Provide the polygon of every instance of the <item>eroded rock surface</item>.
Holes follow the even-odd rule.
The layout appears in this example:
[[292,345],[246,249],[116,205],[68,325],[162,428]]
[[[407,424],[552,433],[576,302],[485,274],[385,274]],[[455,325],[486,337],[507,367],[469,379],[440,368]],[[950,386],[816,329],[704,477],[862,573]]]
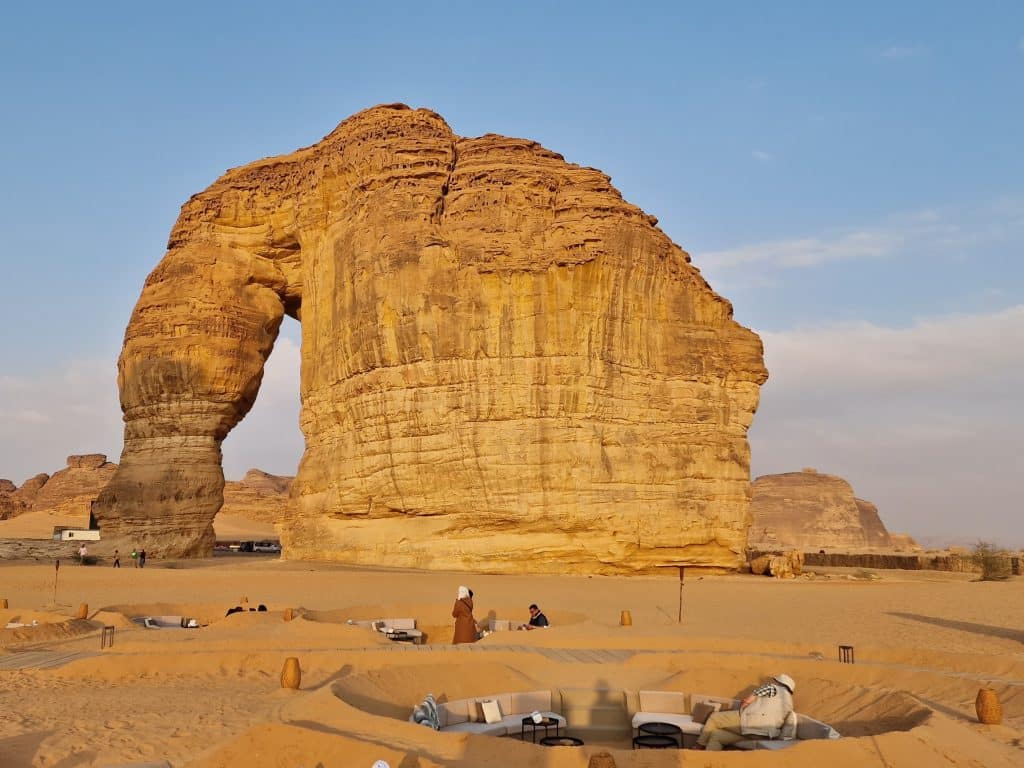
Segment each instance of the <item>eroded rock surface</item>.
[[289,493],[293,477],[270,474],[257,469],[250,469],[241,481],[225,481],[224,502],[220,512],[235,515],[261,522],[278,523],[285,521],[288,516]]
[[458,138],[438,114],[395,105],[359,112],[313,147],[232,170],[183,206],[164,258],[149,276],[128,327],[118,369],[126,441],[120,468],[95,505],[105,542],[138,542],[159,555],[207,555],[214,544],[211,522],[223,499],[220,443],[256,399],[263,368],[285,312],[302,320],[301,426],[307,440],[282,538],[286,557],[478,571],[594,572],[647,571],[663,565],[738,567],[748,521],[749,451],[746,436],[765,377],[760,339],[734,321],[730,304],[712,291],[684,252],[656,227],[656,220],[625,201],[602,172],[573,165],[532,141],[496,136]]
[[795,549],[803,551],[838,550],[859,552],[874,549],[893,548],[893,543],[874,505],[856,497],[850,484],[840,477],[819,473],[811,468],[797,472],[757,477],[752,487],[751,518],[749,545],[754,550],[774,550]]

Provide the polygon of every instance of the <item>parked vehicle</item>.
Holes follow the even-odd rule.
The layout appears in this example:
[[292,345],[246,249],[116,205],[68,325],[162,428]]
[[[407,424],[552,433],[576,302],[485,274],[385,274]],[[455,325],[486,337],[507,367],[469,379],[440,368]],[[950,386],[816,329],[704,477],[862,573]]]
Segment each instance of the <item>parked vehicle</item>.
[[239,544],[238,551],[241,552],[252,552],[256,551],[254,547],[255,547],[255,543],[251,541],[244,541]]
[[279,543],[270,541],[255,542],[254,549],[255,552],[281,553],[281,547]]

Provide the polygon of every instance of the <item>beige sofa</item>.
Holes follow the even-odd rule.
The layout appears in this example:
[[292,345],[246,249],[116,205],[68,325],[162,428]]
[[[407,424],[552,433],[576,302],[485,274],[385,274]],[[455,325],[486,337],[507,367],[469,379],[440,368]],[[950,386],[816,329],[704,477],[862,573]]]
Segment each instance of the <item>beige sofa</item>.
[[681,692],[642,690],[638,692],[638,706],[632,718],[632,728],[636,736],[641,725],[656,722],[668,723],[678,726],[683,734],[684,744],[689,746],[702,731],[703,723],[693,721],[692,708],[699,703],[710,704],[718,704],[720,708],[735,709],[739,702],[733,699],[700,694],[689,695]]
[[[559,722],[560,727],[564,728],[567,720],[560,714],[552,710],[552,694],[550,690],[539,690],[527,692],[505,693],[444,702],[437,705],[440,730],[446,732],[470,733],[495,736],[518,735],[522,733],[523,725],[521,720],[537,710],[543,715]],[[498,723],[490,723],[475,721],[481,719],[476,711],[476,703],[494,699],[498,703],[502,717]]]
[[[522,719],[535,711],[559,722],[560,727],[587,739],[621,739],[636,734],[641,725],[653,722],[672,723],[682,730],[684,746],[692,746],[704,725],[693,720],[692,709],[697,704],[717,704],[722,708],[736,709],[740,702],[732,698],[672,691],[562,688],[554,691],[548,690],[496,694],[438,703],[437,708],[441,731],[497,736],[518,736],[523,732]],[[740,749],[780,749],[806,739],[837,739],[840,735],[828,725],[803,715],[798,715],[796,740],[750,738],[730,746]],[[482,722],[476,704],[488,700],[497,701],[502,719],[495,723]]]

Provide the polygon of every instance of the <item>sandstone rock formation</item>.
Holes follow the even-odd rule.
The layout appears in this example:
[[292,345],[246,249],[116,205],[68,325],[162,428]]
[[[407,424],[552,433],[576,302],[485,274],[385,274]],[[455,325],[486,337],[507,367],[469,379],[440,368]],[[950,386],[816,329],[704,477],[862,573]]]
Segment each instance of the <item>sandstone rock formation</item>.
[[27,510],[24,501],[17,496],[17,488],[14,483],[6,479],[0,479],[0,520],[5,520],[16,516]]
[[223,501],[220,443],[257,397],[264,365],[285,313],[302,320],[301,427],[307,440],[282,537],[286,557],[482,571],[648,571],[664,564],[738,568],[745,543],[749,486],[748,430],[765,376],[760,339],[734,321],[730,304],[712,291],[686,254],[655,226],[657,220],[625,201],[604,173],[573,165],[534,142],[494,135],[462,139],[435,113],[394,104],[359,112],[314,146],[230,171],[184,205],[162,261],[149,276],[129,323],[118,368],[126,441],[119,471],[94,505],[107,544],[138,542],[159,555],[204,555],[213,545],[212,519]]
[[293,477],[273,475],[257,469],[250,469],[241,481],[226,481],[224,489],[224,502],[219,512],[235,515],[262,522],[278,523],[287,519],[288,515],[289,493]]
[[840,550],[857,552],[893,547],[893,543],[873,504],[856,498],[849,483],[837,476],[818,473],[811,468],[803,471],[758,477],[752,485],[751,522],[748,546],[755,551],[795,549],[801,551]]

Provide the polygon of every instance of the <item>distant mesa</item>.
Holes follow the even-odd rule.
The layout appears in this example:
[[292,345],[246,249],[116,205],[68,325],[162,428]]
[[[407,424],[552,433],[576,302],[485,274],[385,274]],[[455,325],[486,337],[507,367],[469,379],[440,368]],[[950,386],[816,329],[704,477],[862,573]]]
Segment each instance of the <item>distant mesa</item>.
[[874,504],[855,497],[851,485],[841,477],[820,473],[811,467],[802,471],[757,477],[752,486],[751,519],[748,546],[755,550],[778,550],[866,552],[876,550],[919,549],[913,539],[905,534],[891,535],[885,527]]
[[287,557],[407,567],[498,572],[558,572],[653,572],[663,565],[736,570],[743,560],[748,509],[749,453],[747,435],[766,376],[760,338],[734,321],[731,304],[712,290],[685,252],[656,227],[656,219],[623,199],[604,173],[572,164],[533,141],[495,135],[461,138],[435,112],[391,104],[356,113],[315,146],[234,169],[184,204],[163,258],[148,277],[130,320],[118,366],[125,431],[121,465],[94,505],[105,543],[140,543],[159,556],[206,556],[214,546],[213,520],[225,498],[220,444],[256,401],[263,372],[285,314],[303,322],[300,422],[306,444],[280,533]]
[[250,469],[241,481],[226,481],[224,489],[224,502],[219,513],[234,515],[256,521],[275,524],[287,520],[290,487],[294,477],[269,474],[258,469]]

